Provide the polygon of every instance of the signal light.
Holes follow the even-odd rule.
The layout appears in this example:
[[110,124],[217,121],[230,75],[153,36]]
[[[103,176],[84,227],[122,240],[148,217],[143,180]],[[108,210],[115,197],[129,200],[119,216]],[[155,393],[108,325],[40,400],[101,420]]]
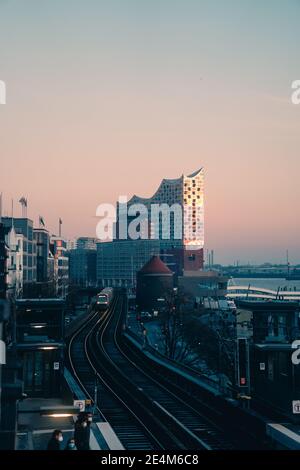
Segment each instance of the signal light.
[[237,343],[237,352],[238,366],[237,370],[238,374],[238,385],[241,387],[247,387],[248,385],[248,368],[249,364],[248,363],[249,359],[248,354],[248,343],[246,338],[238,338]]

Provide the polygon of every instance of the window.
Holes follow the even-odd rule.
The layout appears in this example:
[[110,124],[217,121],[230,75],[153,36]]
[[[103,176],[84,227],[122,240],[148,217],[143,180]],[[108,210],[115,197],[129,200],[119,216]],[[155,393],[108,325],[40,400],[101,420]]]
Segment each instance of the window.
[[282,375],[287,376],[288,374],[288,362],[289,356],[287,353],[283,352],[279,352],[279,358],[278,362],[279,366],[279,374]]
[[273,354],[270,354],[268,358],[268,379],[271,381],[275,380],[274,379],[274,358]]

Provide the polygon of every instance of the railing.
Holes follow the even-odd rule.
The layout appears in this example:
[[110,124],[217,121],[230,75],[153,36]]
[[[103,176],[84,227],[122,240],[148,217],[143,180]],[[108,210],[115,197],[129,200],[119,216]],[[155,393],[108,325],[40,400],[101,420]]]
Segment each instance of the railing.
[[263,288],[252,286],[228,286],[227,293],[227,298],[252,298],[276,300],[276,299],[285,300],[300,300],[300,291],[290,290],[281,290],[275,291],[271,289]]

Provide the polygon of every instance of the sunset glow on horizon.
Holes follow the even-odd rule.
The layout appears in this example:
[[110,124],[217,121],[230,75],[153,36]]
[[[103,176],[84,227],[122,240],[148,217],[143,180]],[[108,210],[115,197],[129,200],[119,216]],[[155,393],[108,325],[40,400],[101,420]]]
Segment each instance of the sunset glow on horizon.
[[0,190],[3,194],[4,214],[11,215],[11,199],[14,198],[14,216],[21,216],[20,196],[28,198],[28,215],[37,225],[39,214],[44,217],[47,230],[57,234],[59,217],[63,220],[64,237],[95,236],[97,223],[96,208],[101,203],[114,203],[120,195],[149,197],[156,191],[162,179],[188,175],[203,166],[205,170],[205,248],[214,249],[217,263],[242,262],[284,262],[288,248],[291,262],[300,263],[300,225],[298,204],[300,200],[300,106],[291,102],[292,82],[300,78],[299,46],[300,40],[299,18],[300,3],[293,0],[265,2],[256,1],[226,2],[155,0],[151,2],[113,0],[109,2],[90,0],[84,2],[73,0],[42,2],[31,0],[24,2],[0,0],[0,79],[6,82],[6,104],[0,106]]

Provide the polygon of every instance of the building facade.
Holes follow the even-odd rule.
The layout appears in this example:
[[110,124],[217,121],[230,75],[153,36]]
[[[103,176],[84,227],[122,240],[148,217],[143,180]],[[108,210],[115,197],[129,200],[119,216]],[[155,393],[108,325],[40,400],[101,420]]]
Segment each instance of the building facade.
[[70,284],[78,285],[84,287],[92,286],[96,286],[97,282],[96,273],[96,260],[97,254],[96,249],[91,249],[77,248],[69,252],[69,270]]
[[[185,270],[192,271],[198,271],[203,268],[204,224],[204,171],[202,167],[201,169],[187,176],[183,175],[176,179],[163,179],[156,193],[151,198],[142,198],[135,195],[128,201],[118,201],[117,206],[117,218],[115,224],[113,242],[97,243],[97,280],[99,285],[123,285],[129,287],[136,287],[136,272],[154,255],[161,255],[162,259],[176,275],[182,275]],[[140,235],[136,238],[132,237],[132,226],[136,228]]]
[[299,302],[275,300],[267,301],[238,300],[238,307],[252,313],[253,336],[250,341],[251,363],[251,378],[252,400],[254,406],[264,413],[275,412],[284,419],[300,424],[300,415],[294,411],[293,403],[299,400],[300,392],[300,366],[292,362],[292,355],[295,350],[293,342],[299,339],[300,329],[300,307]]
[[17,234],[13,226],[7,233],[5,238],[6,242],[7,258],[7,286],[8,296],[18,298],[22,296],[23,292],[23,252],[24,238],[22,234]]
[[63,371],[64,331],[64,314],[65,304],[62,299],[48,299],[20,299],[16,301],[15,311],[16,321],[16,343],[18,357],[21,362],[22,366],[19,377],[24,382],[24,392],[30,397],[48,397],[57,396],[61,390],[61,378]]
[[50,250],[53,256],[54,260],[53,262],[54,280],[56,292],[57,297],[65,298],[68,292],[69,282],[69,259],[67,255],[67,245],[66,241],[62,238],[57,236],[51,236],[50,243]]
[[205,298],[213,300],[225,299],[227,291],[228,278],[217,271],[203,271],[196,272],[192,271],[185,271],[184,276],[178,276],[178,287],[189,297],[199,303],[203,304]]
[[36,250],[36,245],[33,234],[33,220],[26,218],[18,218],[2,217],[2,222],[4,226],[10,229],[14,227],[15,233],[23,235],[23,261],[22,265],[23,271],[23,292],[32,284],[36,282],[37,278]]
[[153,255],[159,255],[160,248],[160,244],[158,240],[137,240],[133,241],[119,241],[100,243],[97,244],[97,282],[100,287],[113,286],[120,286],[132,288],[136,286],[136,274]]
[[11,276],[13,271],[8,268],[13,266],[12,253],[8,250],[7,243],[7,237],[11,231],[9,227],[5,226],[0,221],[0,449],[14,449],[16,435],[17,403],[21,398],[22,388],[22,384],[17,378],[18,365],[15,355],[15,351],[13,347],[7,348],[12,345],[13,336],[14,320],[11,316],[11,308],[10,303],[7,299],[10,293]]
[[[177,179],[163,179],[156,193],[151,198],[143,198],[135,195],[126,203],[118,203],[118,216],[116,224],[116,238],[120,240],[128,237],[130,226],[138,212],[141,216],[142,223],[140,228],[141,238],[160,240],[160,249],[167,253],[174,253],[180,265],[180,271],[189,270],[198,270],[203,268],[204,226],[204,169],[202,168],[187,176],[183,175]],[[124,230],[122,215],[126,212],[126,230]],[[144,207],[148,213],[141,213]]]
[[66,240],[66,245],[67,251],[69,251],[73,249],[76,249],[76,243],[77,245],[76,239]]
[[0,223],[0,299],[6,299],[7,291],[7,253],[6,249],[5,236],[7,232],[7,230],[4,225]]
[[83,249],[96,250],[96,245],[98,241],[96,238],[88,237],[80,237],[76,239],[76,244],[75,248],[79,249]]
[[159,256],[153,256],[143,267],[137,274],[136,304],[139,311],[145,311],[152,312],[155,310],[159,310],[161,305],[165,303],[166,297],[172,294],[174,285],[173,280],[173,273],[161,260]]
[[46,229],[42,228],[37,228],[33,230],[34,235],[34,239],[36,244],[37,269],[37,282],[48,282],[48,265],[47,267],[48,262],[49,248],[50,240],[49,233]]

